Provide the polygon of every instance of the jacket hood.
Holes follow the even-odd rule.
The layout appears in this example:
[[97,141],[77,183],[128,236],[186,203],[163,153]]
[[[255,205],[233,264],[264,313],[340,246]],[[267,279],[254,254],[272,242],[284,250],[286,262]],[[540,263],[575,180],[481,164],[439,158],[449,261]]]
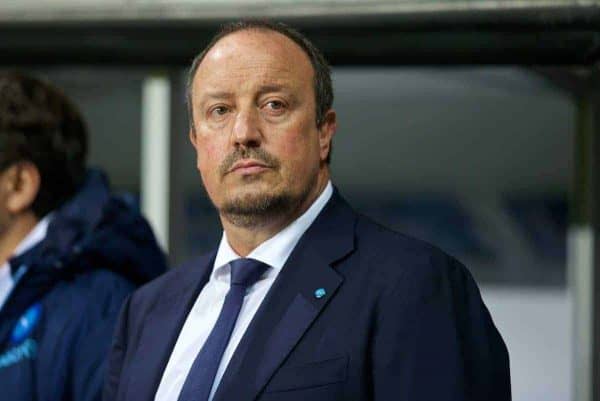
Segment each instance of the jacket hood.
[[83,185],[73,198],[54,211],[44,240],[31,250],[11,261],[11,267],[15,269],[24,264],[28,267],[29,274],[70,275],[93,269],[107,269],[125,277],[137,285],[155,278],[166,270],[165,256],[159,246],[149,225],[134,205],[123,196],[110,195],[108,181],[105,175],[97,170],[90,170]]

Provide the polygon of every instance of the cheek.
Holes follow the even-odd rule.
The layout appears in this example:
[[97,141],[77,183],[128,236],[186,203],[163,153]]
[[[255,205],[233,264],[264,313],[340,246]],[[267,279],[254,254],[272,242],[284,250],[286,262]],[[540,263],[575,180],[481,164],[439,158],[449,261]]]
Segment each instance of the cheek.
[[209,145],[204,148],[203,149],[201,153],[199,153],[199,158],[202,163],[207,166],[209,166],[213,165],[217,163],[219,153],[217,147],[213,145]]
[[281,153],[284,159],[285,160],[303,159],[303,149],[304,147],[300,141],[287,141],[280,145]]
[[287,135],[286,140],[281,142],[279,147],[283,159],[291,161],[295,164],[295,169],[305,170],[311,166],[315,158],[318,157],[319,151],[319,146],[317,133],[306,129],[296,131]]
[[202,174],[210,173],[218,169],[220,162],[224,157],[222,146],[216,141],[199,140],[196,147],[197,157],[197,166]]
[[197,149],[197,168],[204,186],[209,196],[214,202],[218,202],[218,198],[220,185],[220,180],[218,172],[219,170],[218,148],[215,144],[201,144]]

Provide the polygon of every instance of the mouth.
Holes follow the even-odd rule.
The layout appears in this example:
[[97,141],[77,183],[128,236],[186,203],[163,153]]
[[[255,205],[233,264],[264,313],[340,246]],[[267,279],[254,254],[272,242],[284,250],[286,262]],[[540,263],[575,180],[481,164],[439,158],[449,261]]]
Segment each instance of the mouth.
[[233,165],[227,172],[227,174],[231,173],[235,173],[243,175],[248,175],[257,174],[267,170],[271,168],[271,167],[262,162],[255,160],[240,160]]

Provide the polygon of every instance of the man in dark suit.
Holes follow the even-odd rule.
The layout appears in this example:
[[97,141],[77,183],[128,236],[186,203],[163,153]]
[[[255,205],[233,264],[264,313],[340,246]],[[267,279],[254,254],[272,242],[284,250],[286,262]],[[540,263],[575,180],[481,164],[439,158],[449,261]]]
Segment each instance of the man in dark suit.
[[381,400],[430,401],[454,400],[501,401],[510,400],[508,353],[470,274],[459,262],[432,246],[388,230],[355,213],[330,182],[329,161],[336,120],[329,69],[320,52],[303,36],[281,24],[251,22],[226,25],[194,62],[190,74],[189,101],[191,122],[190,139],[197,152],[197,165],[205,187],[220,216],[224,231],[218,249],[189,264],[174,270],[136,292],[124,305],[113,347],[105,389],[105,401],[206,401]]

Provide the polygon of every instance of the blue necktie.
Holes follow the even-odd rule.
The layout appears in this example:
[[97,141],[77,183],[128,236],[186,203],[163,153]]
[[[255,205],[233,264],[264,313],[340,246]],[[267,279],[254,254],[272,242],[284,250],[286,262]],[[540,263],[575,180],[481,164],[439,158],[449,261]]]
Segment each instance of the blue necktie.
[[230,261],[231,273],[230,289],[227,294],[218,319],[201,350],[196,357],[183,385],[178,401],[207,401],[209,397],[222,356],[227,346],[241,308],[247,288],[251,286],[259,279],[269,266],[259,261],[247,258]]

